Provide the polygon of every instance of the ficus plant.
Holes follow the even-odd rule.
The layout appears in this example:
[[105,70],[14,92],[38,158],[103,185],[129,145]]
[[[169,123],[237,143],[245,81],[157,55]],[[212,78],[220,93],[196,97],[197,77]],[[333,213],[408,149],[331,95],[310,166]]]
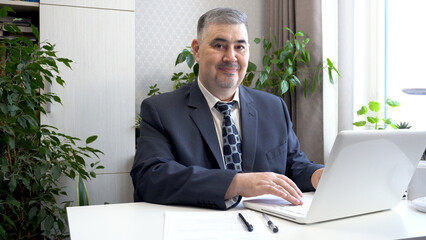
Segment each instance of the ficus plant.
[[[291,33],[291,39],[286,41],[285,45],[281,47],[277,46],[276,36],[271,36],[270,39],[264,37],[260,38],[255,38],[254,43],[261,44],[264,50],[264,55],[262,59],[263,70],[259,71],[257,66],[253,63],[249,61],[246,76],[242,84],[250,87],[255,79],[255,88],[260,90],[267,91],[281,97],[288,92],[293,95],[296,87],[303,86],[304,90],[304,96],[307,96],[308,87],[310,87],[312,94],[323,79],[323,70],[327,68],[328,77],[331,84],[334,84],[333,71],[339,76],[341,76],[331,60],[327,58],[327,62],[322,62],[314,69],[314,73],[312,79],[304,79],[302,81],[297,77],[302,68],[310,65],[310,54],[307,48],[310,40],[303,31],[299,31],[293,32],[290,28],[284,28]],[[178,54],[175,65],[185,62],[192,72],[188,73],[181,72],[173,74],[172,81],[174,81],[174,90],[187,83],[193,82],[198,74],[199,67],[195,60],[190,47],[186,47],[182,52]],[[156,93],[150,92],[149,96],[154,95],[158,92],[159,88]]]
[[[395,129],[399,128],[397,123],[393,122],[391,118],[382,118],[385,109],[381,112],[380,103],[376,101],[371,101],[366,105],[362,106],[357,112],[357,116],[365,116],[366,120],[357,121],[352,124],[357,127],[369,126],[377,130],[381,130],[385,129],[386,125],[388,125]],[[386,99],[385,106],[394,107],[400,107],[400,102],[396,101],[390,99]]]
[[[77,177],[86,180],[96,177],[95,170],[103,168],[99,161],[88,163],[88,159],[99,156],[103,152],[90,146],[98,136],[90,136],[82,143],[79,138],[60,133],[56,127],[41,124],[39,114],[47,114],[43,106],[48,103],[61,103],[61,99],[53,93],[45,93],[44,89],[50,84],[56,83],[61,86],[65,86],[65,81],[60,77],[58,64],[62,64],[71,69],[71,59],[57,57],[54,44],[46,42],[36,43],[21,35],[20,29],[11,23],[1,27],[16,36],[11,38],[5,38],[0,41],[0,186],[0,239],[64,239],[68,237],[66,215],[66,209],[71,203],[60,203],[56,201],[57,197],[67,194],[58,182],[61,177],[73,179]],[[5,18],[12,9],[4,6],[0,11],[0,16]],[[39,39],[38,30],[32,25],[32,33]]]

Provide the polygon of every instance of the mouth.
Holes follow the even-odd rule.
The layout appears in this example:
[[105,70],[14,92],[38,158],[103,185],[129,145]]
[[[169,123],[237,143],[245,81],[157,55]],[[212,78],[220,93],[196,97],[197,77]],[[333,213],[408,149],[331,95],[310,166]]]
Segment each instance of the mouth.
[[217,69],[218,69],[226,74],[230,74],[231,75],[236,73],[240,70],[240,66],[237,64],[219,64],[217,65]]

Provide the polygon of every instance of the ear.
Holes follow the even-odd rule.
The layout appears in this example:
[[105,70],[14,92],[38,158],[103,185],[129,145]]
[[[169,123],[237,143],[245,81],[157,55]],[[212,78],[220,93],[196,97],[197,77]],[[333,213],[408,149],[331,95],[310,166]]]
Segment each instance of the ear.
[[194,39],[192,42],[191,47],[192,47],[192,51],[197,62],[199,61],[199,55],[200,43],[198,39]]

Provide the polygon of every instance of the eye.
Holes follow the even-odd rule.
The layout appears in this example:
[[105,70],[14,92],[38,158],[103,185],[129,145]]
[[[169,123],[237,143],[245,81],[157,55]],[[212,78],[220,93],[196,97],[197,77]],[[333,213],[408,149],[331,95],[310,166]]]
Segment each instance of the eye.
[[246,46],[242,45],[238,45],[237,47],[236,45],[236,49],[239,51],[241,51],[241,52],[246,50]]
[[219,43],[218,43],[214,45],[214,48],[219,49],[219,50],[224,48],[224,45],[223,45]]

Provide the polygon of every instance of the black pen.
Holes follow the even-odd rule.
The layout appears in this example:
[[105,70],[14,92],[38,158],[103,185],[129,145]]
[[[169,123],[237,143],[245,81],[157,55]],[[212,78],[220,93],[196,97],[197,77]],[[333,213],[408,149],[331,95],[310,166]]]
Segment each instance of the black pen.
[[247,221],[241,213],[238,214],[239,216],[243,221],[246,226],[248,231],[251,232],[253,231],[253,226],[249,223]]
[[264,212],[263,215],[263,216],[267,222],[267,223],[269,227],[274,233],[278,232],[278,227],[275,225],[273,223]]

